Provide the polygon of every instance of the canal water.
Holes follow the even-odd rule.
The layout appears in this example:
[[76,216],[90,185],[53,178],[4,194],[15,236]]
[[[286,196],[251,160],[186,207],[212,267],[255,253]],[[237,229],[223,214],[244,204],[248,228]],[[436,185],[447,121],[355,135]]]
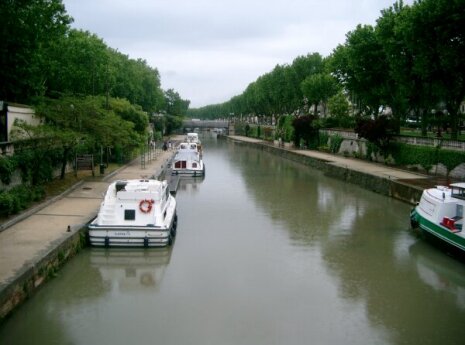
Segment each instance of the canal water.
[[465,344],[465,264],[448,256],[408,229],[409,205],[327,177],[318,171],[258,150],[204,135],[205,179],[183,179],[177,194],[179,222],[176,241],[170,249],[87,249],[74,258],[7,321],[0,328],[0,344],[84,344],[243,345],[303,344]]

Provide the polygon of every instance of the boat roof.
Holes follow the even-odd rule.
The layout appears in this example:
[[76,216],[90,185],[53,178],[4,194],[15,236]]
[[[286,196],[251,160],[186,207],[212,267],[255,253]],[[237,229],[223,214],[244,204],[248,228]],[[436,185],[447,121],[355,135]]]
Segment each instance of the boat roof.
[[185,160],[189,159],[194,160],[198,160],[200,159],[199,155],[197,151],[192,151],[188,150],[190,151],[178,151],[174,158],[174,160]]
[[190,151],[195,152],[198,150],[197,145],[196,143],[191,143],[183,142],[179,144],[178,148],[178,152],[183,151]]
[[427,189],[425,191],[429,196],[441,201],[446,202],[457,202],[456,198],[457,199],[465,199],[465,183],[454,183],[449,186],[445,186],[439,185],[434,188]]
[[167,181],[161,181],[153,179],[132,179],[128,180],[118,180],[112,183],[116,186],[117,190],[122,190],[130,192],[145,192],[158,191],[163,185],[167,185]]

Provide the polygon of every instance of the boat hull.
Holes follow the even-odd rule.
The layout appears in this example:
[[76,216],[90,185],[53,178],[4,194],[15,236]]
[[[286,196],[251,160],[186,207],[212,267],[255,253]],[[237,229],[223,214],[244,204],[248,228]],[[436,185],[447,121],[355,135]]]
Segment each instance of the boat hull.
[[193,176],[204,176],[204,169],[172,169],[172,175]]
[[418,212],[414,209],[411,214],[411,220],[412,226],[416,226],[445,242],[465,252],[465,238],[451,231],[445,227],[439,224],[432,222],[423,216]]
[[177,217],[175,216],[169,227],[164,228],[147,226],[136,226],[132,227],[122,226],[101,226],[91,223],[88,227],[89,242],[92,246],[101,247],[162,247],[171,245],[176,234],[177,222]]

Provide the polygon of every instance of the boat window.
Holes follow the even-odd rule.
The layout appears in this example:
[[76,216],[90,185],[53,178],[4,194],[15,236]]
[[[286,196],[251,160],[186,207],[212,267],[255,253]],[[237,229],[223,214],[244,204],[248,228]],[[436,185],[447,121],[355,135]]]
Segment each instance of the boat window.
[[166,217],[166,212],[167,214],[166,209],[163,215],[164,220]]
[[135,210],[125,210],[124,213],[124,219],[127,220],[135,220]]
[[452,187],[451,194],[452,197],[465,200],[465,189],[463,188],[456,187]]

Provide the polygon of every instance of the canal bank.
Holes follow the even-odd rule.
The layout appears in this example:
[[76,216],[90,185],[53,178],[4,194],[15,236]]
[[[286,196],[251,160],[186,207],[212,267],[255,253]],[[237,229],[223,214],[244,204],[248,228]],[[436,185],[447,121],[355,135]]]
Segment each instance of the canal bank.
[[164,171],[175,152],[171,151],[160,151],[152,160],[146,160],[143,165],[140,157],[99,181],[87,181],[78,183],[68,191],[4,225],[0,235],[0,324],[22,303],[26,300],[45,282],[54,276],[62,265],[87,245],[86,240],[87,224],[96,216],[104,194],[110,183],[120,179],[149,178],[158,178]]
[[415,205],[420,199],[424,186],[433,185],[435,181],[430,179],[428,176],[407,171],[372,162],[368,162],[353,158],[348,158],[340,156],[312,150],[293,149],[280,147],[265,141],[247,137],[239,136],[229,136],[228,139],[240,145],[246,145],[255,147],[261,150],[275,154],[283,158],[291,160],[311,167],[324,172],[325,175],[336,178],[349,183],[357,185],[365,189]]

